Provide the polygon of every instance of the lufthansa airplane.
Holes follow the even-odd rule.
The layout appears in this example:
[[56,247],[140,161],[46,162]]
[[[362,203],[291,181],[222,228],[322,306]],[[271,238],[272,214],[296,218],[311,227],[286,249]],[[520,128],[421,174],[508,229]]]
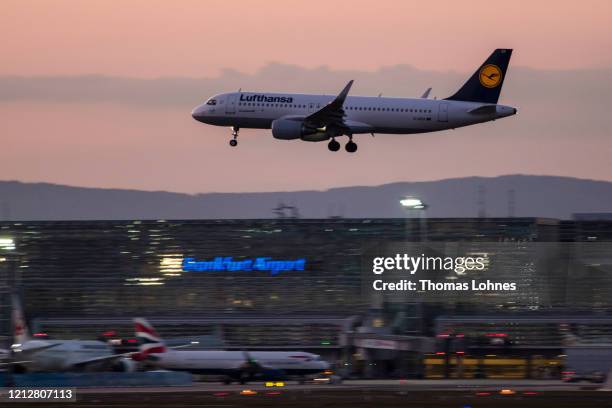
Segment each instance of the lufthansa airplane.
[[337,96],[329,95],[274,93],[260,92],[234,92],[215,95],[192,111],[193,118],[206,124],[231,127],[233,137],[230,141],[230,146],[236,146],[239,128],[271,129],[274,138],[284,140],[299,140],[315,142],[328,141],[328,150],[339,151],[340,145],[336,138],[345,135],[349,137],[345,147],[347,152],[357,152],[357,145],[353,140],[354,134],[409,134],[430,132],[456,128],[494,120],[516,114],[516,108],[497,104],[512,52],[512,49],[497,49],[490,56],[455,94],[443,100],[427,99],[429,90],[420,98],[400,98],[347,96],[354,81],[351,80]]

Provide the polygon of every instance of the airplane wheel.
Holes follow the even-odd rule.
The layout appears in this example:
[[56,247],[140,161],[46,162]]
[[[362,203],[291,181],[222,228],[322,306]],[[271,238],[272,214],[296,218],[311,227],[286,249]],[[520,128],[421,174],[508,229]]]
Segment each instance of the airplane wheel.
[[351,141],[349,141],[345,146],[345,150],[350,153],[352,153],[356,152],[358,147],[357,144]]
[[328,149],[333,152],[335,152],[339,150],[340,148],[340,144],[339,142],[335,140],[331,140],[328,145]]
[[237,140],[233,139],[231,140],[230,140],[229,144],[231,145],[229,146],[236,147],[238,143]]

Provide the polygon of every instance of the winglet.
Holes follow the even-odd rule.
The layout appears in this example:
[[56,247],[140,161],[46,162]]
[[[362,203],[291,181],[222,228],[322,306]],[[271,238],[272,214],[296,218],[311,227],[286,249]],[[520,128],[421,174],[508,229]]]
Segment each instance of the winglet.
[[344,88],[338,95],[331,103],[331,105],[333,105],[338,108],[342,106],[353,84],[354,80],[350,80]]
[[421,97],[422,99],[426,99],[428,98],[430,93],[432,89],[430,86],[422,95]]

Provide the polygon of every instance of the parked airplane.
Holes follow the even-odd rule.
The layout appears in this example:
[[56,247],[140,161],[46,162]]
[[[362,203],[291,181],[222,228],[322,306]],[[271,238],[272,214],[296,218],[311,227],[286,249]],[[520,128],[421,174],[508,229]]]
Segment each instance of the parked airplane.
[[355,152],[358,146],[353,140],[354,134],[411,134],[437,131],[456,128],[494,120],[516,114],[516,108],[497,104],[512,52],[512,49],[497,49],[490,56],[455,94],[443,100],[428,99],[429,88],[421,98],[398,98],[347,96],[354,81],[351,80],[336,97],[328,95],[271,93],[265,92],[234,92],[215,95],[192,111],[193,118],[200,122],[212,125],[231,127],[233,137],[230,141],[230,146],[236,146],[239,128],[271,129],[274,138],[284,140],[299,140],[317,142],[330,140],[328,144],[329,151],[339,151],[340,145],[335,138],[344,135],[350,138],[344,149],[349,152]]
[[101,341],[89,340],[58,340],[36,339],[30,335],[18,297],[13,294],[12,301],[12,321],[14,337],[12,346],[9,351],[9,357],[7,365],[12,366],[14,372],[20,373],[27,372],[54,372],[77,371],[135,371],[136,365],[128,355],[114,354],[110,346]]
[[303,377],[310,374],[317,374],[329,369],[329,364],[321,359],[319,355],[297,351],[258,351],[254,352],[217,350],[178,350],[168,348],[151,324],[146,319],[138,318],[135,321],[135,333],[140,345],[139,353],[133,354],[132,358],[157,368],[178,371],[183,371],[199,374],[218,375],[225,376],[228,384],[233,380],[243,383],[252,380],[274,380],[294,376]]

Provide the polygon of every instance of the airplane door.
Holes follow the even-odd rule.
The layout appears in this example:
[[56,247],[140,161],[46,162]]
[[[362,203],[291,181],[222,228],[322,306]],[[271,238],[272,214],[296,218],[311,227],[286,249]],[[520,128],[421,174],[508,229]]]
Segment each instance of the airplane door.
[[236,112],[236,102],[238,94],[235,93],[233,94],[228,95],[226,106],[226,114],[235,114]]
[[443,122],[448,122],[448,103],[442,101],[439,105],[439,114],[438,121]]

